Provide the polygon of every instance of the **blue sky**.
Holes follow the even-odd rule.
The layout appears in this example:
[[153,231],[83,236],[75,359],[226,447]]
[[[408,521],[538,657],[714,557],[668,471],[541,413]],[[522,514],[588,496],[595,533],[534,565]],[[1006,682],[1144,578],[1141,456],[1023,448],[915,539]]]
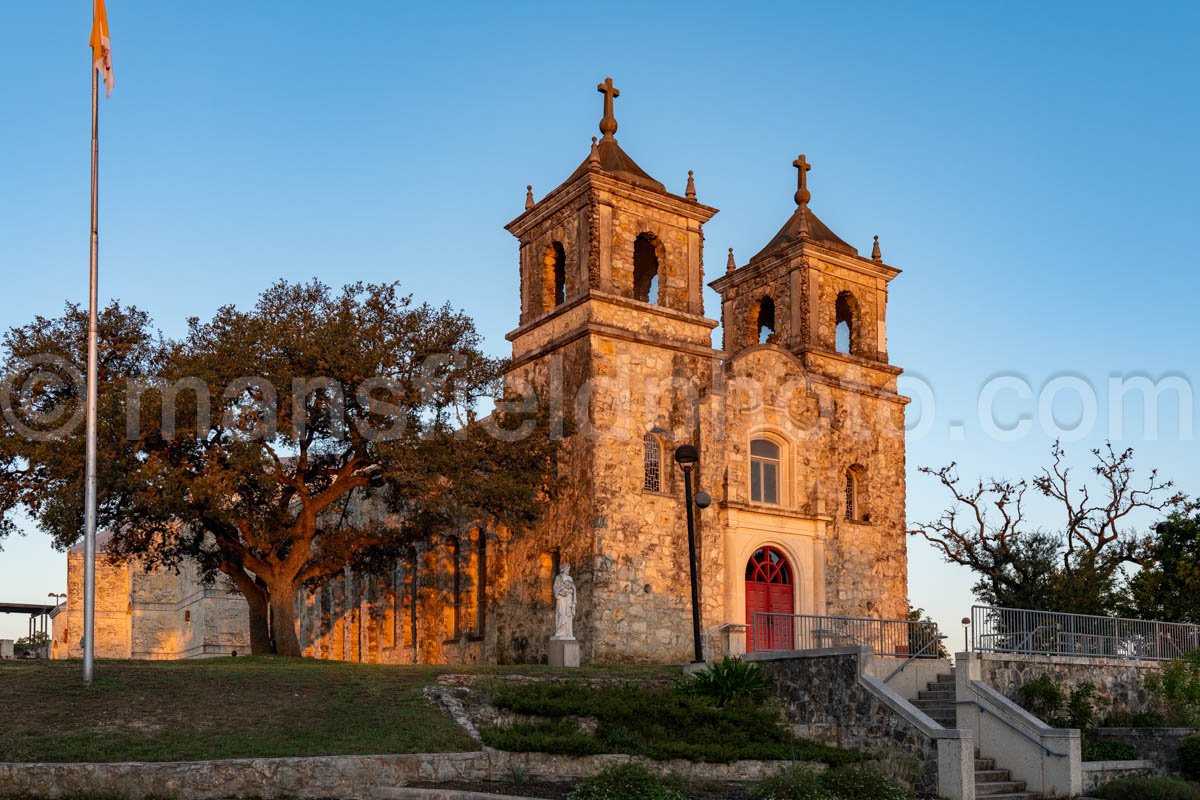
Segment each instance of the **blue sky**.
[[[502,354],[517,314],[516,246],[501,226],[520,212],[527,182],[541,195],[557,184],[584,158],[601,110],[595,83],[610,74],[623,92],[616,104],[622,147],[677,193],[694,168],[700,200],[723,210],[706,228],[709,276],[714,278],[730,245],[744,260],[768,240],[792,211],[795,154],[808,154],[813,207],[838,234],[865,252],[879,233],[886,261],[906,270],[891,288],[890,357],[932,388],[937,410],[927,431],[909,438],[909,517],[933,517],[945,499],[915,467],[958,460],[964,475],[1028,476],[1044,461],[1054,434],[1035,422],[1029,434],[1003,443],[983,433],[976,409],[980,386],[997,373],[1022,375],[1037,393],[1052,378],[1075,375],[1100,388],[1099,422],[1068,448],[1077,464],[1109,435],[1104,386],[1110,375],[1197,378],[1197,187],[1200,183],[1197,6],[1187,4],[596,4],[589,5],[348,3],[109,0],[117,90],[102,108],[102,295],[146,308],[168,336],[225,303],[247,304],[274,279],[397,280],[421,299],[448,300],[475,316],[491,350]],[[0,14],[7,37],[0,54],[4,116],[0,131],[0,326],[6,328],[86,299],[90,0],[8,4]],[[0,551],[0,600],[33,602],[65,586],[64,561],[35,530]],[[910,540],[911,597],[949,626],[967,611],[972,577]],[[1157,436],[1132,428],[1121,441],[1192,494],[1200,493],[1200,458],[1168,401]],[[1008,394],[1001,408],[1004,425],[1037,406]],[[1052,408],[1069,427],[1082,407],[1066,391]],[[0,636],[22,634],[25,620],[0,617]],[[1048,528],[1058,524],[1051,506],[1034,504],[1035,519]],[[1183,411],[1195,426],[1195,399]]]

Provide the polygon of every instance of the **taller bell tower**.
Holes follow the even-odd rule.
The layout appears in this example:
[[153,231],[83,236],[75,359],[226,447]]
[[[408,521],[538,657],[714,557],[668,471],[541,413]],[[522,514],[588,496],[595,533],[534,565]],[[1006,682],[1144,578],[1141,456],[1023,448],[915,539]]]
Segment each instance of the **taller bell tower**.
[[[681,176],[682,194],[675,194],[640,167],[618,143],[615,101],[620,94],[610,77],[596,87],[604,97],[599,139],[594,137],[585,158],[563,183],[537,201],[528,189],[525,211],[505,227],[520,241],[520,326],[507,335],[513,346],[509,385],[533,387],[545,407],[559,410],[572,426],[558,467],[563,483],[541,528],[523,544],[515,538],[510,547],[532,549],[513,563],[569,562],[578,587],[576,630],[587,660],[657,661],[688,658],[691,648],[686,536],[678,470],[670,460],[676,445],[699,442],[698,406],[719,355],[710,344],[716,322],[703,316],[703,225],[718,211],[697,201],[693,175]],[[529,610],[544,615],[536,598],[545,577],[533,570],[512,580],[528,584]],[[523,624],[515,610],[495,644],[503,655],[506,637]]]

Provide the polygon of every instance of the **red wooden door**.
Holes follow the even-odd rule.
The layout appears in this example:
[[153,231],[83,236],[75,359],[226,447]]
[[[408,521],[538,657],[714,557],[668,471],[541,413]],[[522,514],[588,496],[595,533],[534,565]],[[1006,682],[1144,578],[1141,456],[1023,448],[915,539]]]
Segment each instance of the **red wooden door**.
[[747,564],[745,581],[747,638],[747,651],[764,650],[789,650],[794,648],[794,620],[789,616],[763,616],[755,617],[755,613],[792,615],[794,611],[793,573],[787,558],[778,550],[772,547],[764,547],[754,552]]

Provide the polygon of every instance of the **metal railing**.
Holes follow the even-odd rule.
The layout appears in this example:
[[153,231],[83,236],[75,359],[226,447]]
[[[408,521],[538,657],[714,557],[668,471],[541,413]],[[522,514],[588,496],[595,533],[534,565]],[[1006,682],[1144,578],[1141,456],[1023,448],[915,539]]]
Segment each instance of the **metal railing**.
[[758,652],[820,649],[845,646],[868,646],[879,656],[913,658],[937,658],[941,649],[936,645],[940,638],[936,623],[931,621],[885,620],[869,618],[786,614],[762,612],[755,612],[752,616],[747,649]]
[[984,652],[1084,656],[1152,660],[1174,660],[1200,647],[1200,625],[983,606],[974,606],[971,613],[973,650]]

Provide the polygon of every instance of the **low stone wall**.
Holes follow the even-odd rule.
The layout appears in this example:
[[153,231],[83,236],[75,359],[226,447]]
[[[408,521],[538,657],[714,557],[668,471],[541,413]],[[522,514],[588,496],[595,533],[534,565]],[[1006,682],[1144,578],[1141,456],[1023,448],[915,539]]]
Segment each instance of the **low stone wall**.
[[[959,732],[943,729],[914,707],[907,714],[900,709],[908,703],[875,679],[864,675],[872,652],[866,648],[831,648],[820,650],[748,655],[746,659],[758,663],[775,685],[777,694],[783,699],[788,718],[797,734],[829,744],[886,756],[892,751],[899,751],[916,763],[914,786],[920,791],[951,797],[960,796],[958,788],[938,785],[946,766],[939,761],[939,733],[948,738],[961,738]],[[948,752],[942,754],[942,762],[950,756]]]
[[1100,728],[1090,734],[1098,737],[1121,740],[1133,746],[1140,758],[1153,762],[1159,769],[1159,774],[1170,775],[1180,775],[1178,748],[1183,739],[1194,734],[1200,733],[1200,729],[1188,728]]
[[1131,760],[1127,761],[1114,761],[1082,762],[1082,789],[1085,794],[1115,780],[1124,778],[1151,777],[1159,774],[1155,764],[1148,760]]
[[675,773],[691,778],[725,781],[759,781],[777,772],[785,762],[753,761],[713,764],[682,761],[657,762],[623,755],[576,757],[490,751],[461,753],[250,759],[188,762],[54,763],[0,763],[0,797],[50,798],[89,794],[136,800],[171,798],[175,800],[221,800],[234,797],[277,798],[339,798],[343,800],[382,800],[396,797],[394,789],[415,782],[472,781],[503,781],[517,769],[532,779],[566,781],[588,777],[613,764],[636,760],[659,774]]
[[1126,710],[1136,713],[1146,709],[1148,698],[1144,686],[1145,677],[1161,672],[1166,662],[1111,658],[987,653],[981,653],[982,681],[1016,702],[1021,685],[1048,673],[1067,693],[1081,683],[1089,682],[1097,688],[1098,694],[1108,700],[1113,710]]

